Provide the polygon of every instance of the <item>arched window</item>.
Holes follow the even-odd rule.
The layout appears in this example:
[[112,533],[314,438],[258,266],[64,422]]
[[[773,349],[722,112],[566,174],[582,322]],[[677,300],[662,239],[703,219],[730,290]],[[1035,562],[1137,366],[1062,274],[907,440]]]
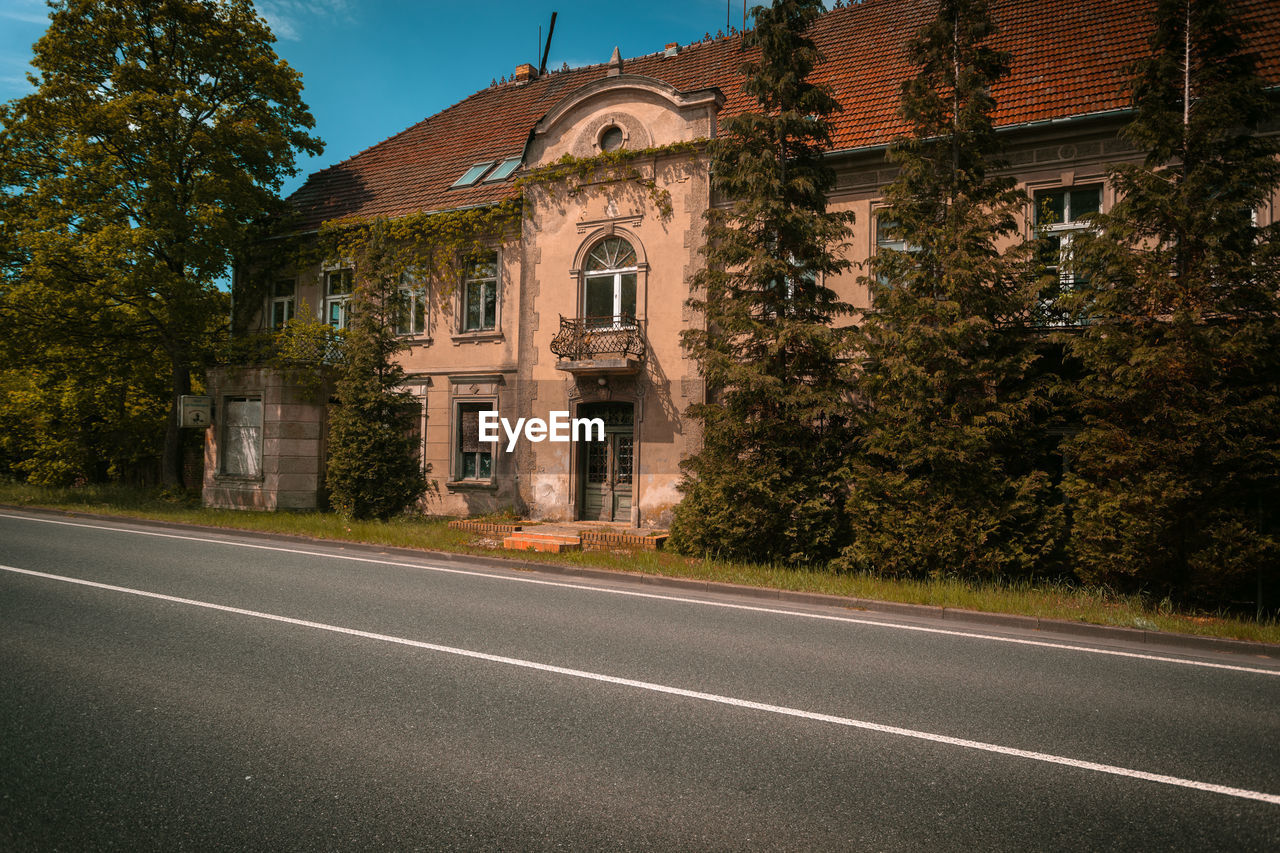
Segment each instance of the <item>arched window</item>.
[[589,327],[602,327],[634,325],[636,312],[637,268],[636,253],[630,243],[620,237],[610,236],[599,241],[588,254],[584,267],[584,294],[583,315]]

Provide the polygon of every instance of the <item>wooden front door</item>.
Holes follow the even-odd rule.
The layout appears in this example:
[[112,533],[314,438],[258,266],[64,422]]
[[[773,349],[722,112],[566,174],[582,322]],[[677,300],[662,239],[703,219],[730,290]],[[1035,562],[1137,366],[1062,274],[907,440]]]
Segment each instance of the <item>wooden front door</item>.
[[580,518],[584,520],[630,521],[633,483],[634,441],[633,408],[630,404],[607,403],[580,407],[578,417],[586,418],[601,417],[605,422],[604,441],[581,441],[582,448]]

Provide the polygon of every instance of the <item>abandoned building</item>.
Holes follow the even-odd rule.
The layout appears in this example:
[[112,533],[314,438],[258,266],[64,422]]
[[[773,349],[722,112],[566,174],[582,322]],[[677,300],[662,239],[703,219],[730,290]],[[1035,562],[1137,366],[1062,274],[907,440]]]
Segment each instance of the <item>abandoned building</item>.
[[[402,362],[420,410],[421,462],[431,487],[423,505],[430,514],[469,515],[509,508],[542,520],[620,520],[632,527],[664,526],[678,500],[679,463],[700,441],[684,411],[706,393],[696,368],[681,348],[680,332],[701,319],[686,307],[692,276],[702,261],[704,212],[714,203],[708,164],[695,143],[715,137],[723,119],[756,106],[742,90],[742,36],[735,34],[636,57],[553,73],[520,64],[510,81],[491,86],[331,168],[315,173],[289,200],[307,232],[336,219],[394,217],[496,204],[518,192],[515,178],[568,155],[583,158],[618,149],[647,152],[630,163],[644,179],[595,182],[564,193],[540,186],[526,189],[518,235],[452,282],[406,282]],[[1115,202],[1104,176],[1110,164],[1143,156],[1118,136],[1129,117],[1129,69],[1146,51],[1153,0],[992,0],[997,47],[1011,52],[1011,74],[993,89],[1010,171],[1031,198],[1023,227],[1053,236],[1065,253],[1081,216]],[[885,238],[876,219],[883,188],[893,177],[886,146],[906,129],[898,113],[901,82],[913,76],[903,46],[935,10],[929,0],[866,0],[824,13],[810,32],[825,57],[812,79],[829,87],[844,108],[835,118],[829,161],[839,177],[829,205],[857,214],[848,242],[851,261],[864,261]],[[323,494],[325,406],[301,393],[298,376],[261,367],[215,369],[209,378],[216,422],[207,430],[204,498],[206,505],[266,509],[315,507]],[[257,324],[269,330],[306,311],[342,328],[354,273],[337,257],[269,287]],[[605,422],[605,441],[486,443],[476,437],[479,413],[488,409],[506,418],[599,417]],[[1280,7],[1268,0],[1243,2],[1251,40],[1266,75],[1280,80]],[[855,307],[868,305],[857,268],[827,283]],[[1276,214],[1259,210],[1263,224]]]

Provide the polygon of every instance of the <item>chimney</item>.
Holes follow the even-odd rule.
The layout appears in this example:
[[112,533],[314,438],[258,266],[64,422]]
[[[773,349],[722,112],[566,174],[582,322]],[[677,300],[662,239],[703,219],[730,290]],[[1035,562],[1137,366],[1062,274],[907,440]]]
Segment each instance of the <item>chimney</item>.
[[665,47],[664,56],[670,58],[678,55],[680,51],[680,47],[678,42],[666,43]]
[[528,82],[536,76],[534,66],[529,63],[522,63],[516,67],[514,77],[515,82]]

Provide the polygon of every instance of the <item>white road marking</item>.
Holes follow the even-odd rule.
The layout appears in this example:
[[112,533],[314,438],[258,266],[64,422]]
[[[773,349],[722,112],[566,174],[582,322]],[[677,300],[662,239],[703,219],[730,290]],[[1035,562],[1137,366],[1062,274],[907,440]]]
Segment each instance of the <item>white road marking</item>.
[[938,734],[682,688],[426,642],[214,603],[42,572],[1,565],[0,570],[23,575],[292,625],[527,669],[780,715],[833,724],[863,730],[1065,766],[1101,773],[1280,805],[1279,795],[1188,779]]
[[924,633],[1151,661],[1280,677],[1280,670],[1086,646],[1068,643],[996,635],[977,632],[904,624],[876,619],[816,613],[779,608],[708,600],[661,593],[652,593],[466,569],[337,553],[233,541],[223,538],[214,538],[0,513],[2,518],[204,543],[298,555],[405,568],[503,581],[562,588],[751,612],[871,626],[896,630]]

